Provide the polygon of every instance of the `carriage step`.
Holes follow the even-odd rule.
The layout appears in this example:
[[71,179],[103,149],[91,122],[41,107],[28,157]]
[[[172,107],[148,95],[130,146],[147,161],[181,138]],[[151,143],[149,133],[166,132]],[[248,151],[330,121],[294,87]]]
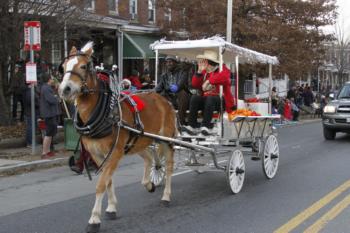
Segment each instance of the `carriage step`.
[[261,158],[257,156],[253,156],[252,158],[251,156],[251,160],[255,161],[259,161]]

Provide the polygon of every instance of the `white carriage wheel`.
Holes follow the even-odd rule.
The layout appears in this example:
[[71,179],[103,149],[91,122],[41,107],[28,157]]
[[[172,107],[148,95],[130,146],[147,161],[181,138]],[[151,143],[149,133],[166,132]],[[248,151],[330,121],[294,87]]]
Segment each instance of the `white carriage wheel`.
[[156,186],[160,186],[162,183],[164,179],[166,170],[166,160],[165,156],[162,156],[158,155],[158,152],[157,148],[153,150],[153,158],[150,173],[150,179],[152,183]]
[[244,160],[243,153],[241,150],[237,149],[233,151],[233,152],[229,159],[226,169],[227,175],[227,179],[232,192],[235,194],[239,193],[243,186],[245,175],[245,164]]
[[265,141],[262,162],[263,170],[265,175],[268,179],[272,179],[276,174],[278,169],[279,161],[279,147],[278,142],[276,136],[272,135],[269,135]]

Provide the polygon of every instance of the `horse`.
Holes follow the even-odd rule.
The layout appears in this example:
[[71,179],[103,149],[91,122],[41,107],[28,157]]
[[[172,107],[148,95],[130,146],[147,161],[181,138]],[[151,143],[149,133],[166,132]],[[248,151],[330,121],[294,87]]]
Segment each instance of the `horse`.
[[[142,133],[137,135],[122,127],[120,123],[131,126],[135,124],[135,114],[127,101],[123,98],[117,98],[117,102],[116,107],[109,111],[114,118],[107,118],[103,112],[108,112],[108,107],[102,108],[110,103],[104,99],[110,99],[111,93],[97,77],[92,64],[93,46],[93,42],[89,42],[78,51],[73,45],[68,56],[63,61],[61,66],[62,70],[63,79],[59,86],[58,92],[61,98],[70,101],[74,101],[76,106],[76,115],[74,120],[75,126],[81,134],[81,141],[101,170],[96,187],[96,197],[89,222],[88,220],[87,232],[98,232],[100,228],[102,201],[105,192],[107,191],[108,201],[108,205],[105,213],[107,218],[116,220],[117,202],[112,176],[116,170],[120,161],[124,155],[139,154],[144,160],[144,169],[142,183],[149,192],[154,192],[155,186],[150,179],[150,172],[153,157],[148,148],[156,139],[144,136]],[[137,93],[136,95],[144,104],[144,109],[140,111],[138,116],[143,125],[141,132],[148,132],[152,134],[174,138],[177,132],[176,125],[176,114],[171,104],[162,96],[154,92]],[[161,201],[166,206],[170,204],[171,188],[171,177],[173,172],[174,158],[174,152],[173,145],[165,141],[160,141],[159,147],[166,159],[165,185]],[[91,129],[95,124],[100,125],[101,132],[93,134],[87,129]]]

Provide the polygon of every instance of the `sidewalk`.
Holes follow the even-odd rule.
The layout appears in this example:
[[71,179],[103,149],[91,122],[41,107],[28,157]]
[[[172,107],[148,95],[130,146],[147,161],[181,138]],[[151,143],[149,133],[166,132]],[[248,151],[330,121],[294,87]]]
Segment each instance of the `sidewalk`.
[[[40,169],[45,169],[57,166],[68,166],[68,160],[71,155],[73,155],[73,151],[69,151],[65,150],[63,140],[63,136],[62,138],[56,138],[59,139],[57,144],[55,144],[55,156],[50,159],[41,159],[41,145],[37,145],[36,154],[32,155],[32,149],[21,146],[18,146],[18,142],[14,141],[12,148],[2,149],[3,147],[0,146],[0,177],[14,175],[34,171]],[[278,128],[290,127],[300,125],[317,122],[321,122],[321,118],[303,119],[297,122],[286,122],[283,124],[276,124],[275,127]]]

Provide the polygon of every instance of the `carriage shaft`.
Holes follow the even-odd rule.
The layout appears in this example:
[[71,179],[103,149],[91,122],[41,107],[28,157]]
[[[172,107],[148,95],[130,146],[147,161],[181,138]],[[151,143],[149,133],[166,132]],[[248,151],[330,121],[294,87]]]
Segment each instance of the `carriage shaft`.
[[222,170],[225,170],[226,168],[218,164],[216,156],[216,151],[214,148],[204,147],[206,146],[197,145],[177,139],[158,135],[146,132],[141,131],[125,125],[121,125],[121,127],[129,131],[139,134],[139,135],[166,142],[171,143],[185,147],[191,149],[195,149],[204,151],[209,152],[212,156],[215,167]]

